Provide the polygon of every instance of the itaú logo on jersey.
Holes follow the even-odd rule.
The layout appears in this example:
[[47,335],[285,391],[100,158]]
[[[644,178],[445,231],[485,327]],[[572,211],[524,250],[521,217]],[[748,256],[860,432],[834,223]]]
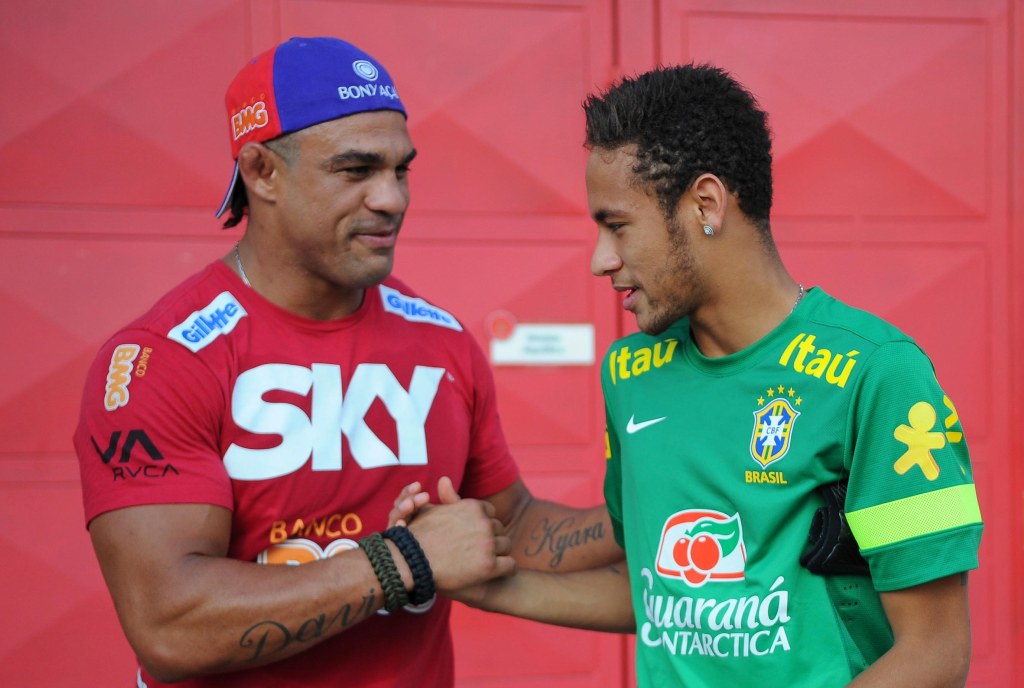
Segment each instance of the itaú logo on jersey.
[[730,516],[714,510],[694,510],[681,511],[669,517],[664,525],[656,561],[656,571],[661,577],[684,580],[690,587],[700,587],[708,581],[738,581],[743,579],[746,556],[739,513]]
[[[254,434],[277,435],[282,439],[274,448],[252,449],[232,443],[225,454],[224,464],[229,475],[236,480],[260,480],[280,477],[297,471],[310,461],[313,471],[337,471],[342,469],[342,434],[347,439],[353,459],[364,469],[400,465],[423,465],[428,462],[425,425],[445,369],[422,366],[416,366],[407,391],[386,365],[363,363],[356,368],[344,389],[340,367],[332,364],[314,364],[310,367],[284,364],[267,364],[246,371],[237,377],[232,394],[232,418],[239,427]],[[398,445],[397,454],[376,436],[363,419],[378,398],[396,422]],[[275,389],[311,398],[311,414],[289,403],[266,401],[263,396]]]

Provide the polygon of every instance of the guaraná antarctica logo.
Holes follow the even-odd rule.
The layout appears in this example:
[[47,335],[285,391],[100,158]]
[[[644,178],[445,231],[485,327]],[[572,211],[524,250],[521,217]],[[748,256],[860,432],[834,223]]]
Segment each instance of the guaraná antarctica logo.
[[663,528],[655,566],[657,573],[664,578],[681,579],[691,587],[699,587],[710,581],[738,581],[743,579],[746,554],[739,513],[730,516],[714,510],[702,509],[691,509],[678,512],[668,518]]

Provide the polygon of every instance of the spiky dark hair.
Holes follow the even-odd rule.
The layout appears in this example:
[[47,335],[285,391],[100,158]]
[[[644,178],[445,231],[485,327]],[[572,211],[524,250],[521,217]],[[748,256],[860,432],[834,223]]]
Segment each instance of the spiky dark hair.
[[766,235],[770,233],[769,219],[772,201],[771,136],[766,115],[752,94],[723,69],[709,65],[688,64],[683,66],[661,67],[634,77],[626,77],[603,93],[593,94],[584,101],[587,147],[613,149],[635,143],[638,163],[634,168],[639,180],[654,192],[666,217],[672,217],[682,195],[702,173],[715,174],[737,198],[741,211]]

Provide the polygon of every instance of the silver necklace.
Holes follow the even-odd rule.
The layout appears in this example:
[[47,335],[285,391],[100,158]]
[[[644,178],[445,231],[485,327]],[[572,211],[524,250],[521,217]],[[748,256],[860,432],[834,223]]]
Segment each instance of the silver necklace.
[[[252,288],[252,286],[246,274],[241,260],[238,243],[236,243],[234,247],[235,261],[241,278],[243,282],[247,287]],[[803,289],[801,285],[801,297],[803,294]]]
[[[801,282],[801,284],[798,284],[798,294],[794,302],[790,312],[792,313],[805,295],[805,289]],[[236,257],[237,255],[237,244],[236,246]],[[239,268],[241,268],[241,264],[239,261]],[[244,278],[244,272],[243,274],[243,280]],[[246,281],[247,285],[249,283]]]

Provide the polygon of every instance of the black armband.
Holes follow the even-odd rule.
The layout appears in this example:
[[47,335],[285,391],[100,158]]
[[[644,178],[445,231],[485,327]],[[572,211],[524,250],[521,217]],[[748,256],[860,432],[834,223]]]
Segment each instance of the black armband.
[[409,602],[407,593],[390,551],[381,534],[373,533],[359,541],[359,545],[365,552],[381,585],[385,602],[385,609],[389,612],[393,612],[404,606]]
[[406,561],[413,575],[414,587],[408,596],[409,602],[415,605],[421,605],[432,599],[437,591],[431,568],[423,550],[409,529],[403,526],[396,526],[387,529],[383,535],[394,543]]
[[846,574],[869,575],[869,568],[849,527],[845,513],[845,502],[847,483],[843,481],[821,486],[819,490],[825,501],[825,505],[817,509],[813,516],[808,536],[809,545],[800,558],[800,564],[813,573],[824,575],[837,575]]

